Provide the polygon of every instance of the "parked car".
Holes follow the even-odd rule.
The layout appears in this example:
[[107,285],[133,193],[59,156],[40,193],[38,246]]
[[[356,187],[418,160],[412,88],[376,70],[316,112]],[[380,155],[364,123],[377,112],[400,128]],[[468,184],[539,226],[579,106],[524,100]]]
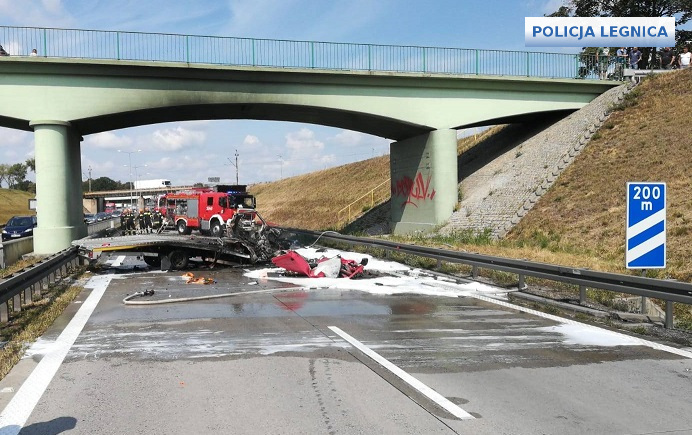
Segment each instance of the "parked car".
[[110,217],[107,213],[103,212],[100,212],[95,215],[97,221],[101,221],[109,219]]
[[111,213],[111,217],[116,218],[121,216],[122,215],[122,211],[118,210],[116,210]]
[[13,216],[7,223],[5,227],[2,231],[2,241],[17,239],[23,237],[28,237],[33,235],[33,230],[37,225],[37,220],[36,216]]
[[88,225],[96,222],[97,220],[95,214],[84,214],[84,222]]

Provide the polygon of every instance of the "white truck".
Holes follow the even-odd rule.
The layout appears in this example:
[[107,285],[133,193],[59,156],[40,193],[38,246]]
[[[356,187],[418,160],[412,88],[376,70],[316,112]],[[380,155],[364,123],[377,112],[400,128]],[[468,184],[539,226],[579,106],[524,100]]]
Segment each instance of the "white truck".
[[171,186],[170,180],[164,179],[151,179],[149,180],[138,180],[134,182],[134,190],[146,189],[161,188],[166,188]]

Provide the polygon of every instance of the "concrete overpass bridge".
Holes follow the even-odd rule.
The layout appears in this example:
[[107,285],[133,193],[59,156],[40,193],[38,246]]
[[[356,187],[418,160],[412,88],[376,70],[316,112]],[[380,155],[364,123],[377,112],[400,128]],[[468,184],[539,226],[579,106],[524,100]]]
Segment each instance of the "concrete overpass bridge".
[[[243,119],[293,121],[343,128],[391,139],[392,202],[391,219],[395,233],[429,229],[449,219],[457,200],[456,130],[465,127],[529,121],[546,114],[567,113],[579,109],[606,90],[620,83],[568,78],[575,76],[575,56],[555,54],[553,66],[545,59],[541,61],[542,77],[531,76],[530,58],[544,53],[518,53],[526,61],[525,76],[503,76],[501,68],[479,64],[480,55],[476,49],[475,74],[466,72],[467,62],[459,70],[449,71],[447,60],[431,65],[428,50],[458,50],[418,47],[417,68],[407,68],[411,55],[402,58],[404,69],[373,70],[373,55],[367,68],[332,67],[315,58],[315,42],[305,46],[313,49],[311,64],[268,64],[264,62],[242,63],[191,61],[190,38],[202,38],[175,34],[187,41],[187,59],[168,59],[165,51],[155,44],[147,59],[124,60],[120,55],[120,32],[101,32],[107,37],[118,34],[117,51],[93,55],[89,45],[59,49],[46,42],[43,57],[0,57],[0,126],[35,132],[38,228],[34,231],[36,253],[51,253],[70,245],[70,241],[86,234],[82,218],[80,143],[84,135],[129,127],[172,121],[223,119]],[[32,29],[0,28],[7,48],[7,37],[22,41],[43,30],[44,40],[60,29]],[[561,73],[564,56],[570,56],[567,73]],[[390,46],[392,50],[407,48]]]

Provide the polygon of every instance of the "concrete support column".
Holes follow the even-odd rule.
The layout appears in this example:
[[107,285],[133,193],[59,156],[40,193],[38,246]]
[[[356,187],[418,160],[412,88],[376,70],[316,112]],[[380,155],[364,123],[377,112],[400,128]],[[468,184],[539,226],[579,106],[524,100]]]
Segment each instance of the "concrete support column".
[[447,220],[451,215],[458,200],[457,157],[457,143],[456,130],[434,130],[429,133],[392,143],[390,147],[391,190],[392,194],[391,205],[391,227],[394,234],[403,234],[418,231],[428,231]]
[[67,121],[30,121],[30,126],[34,128],[35,144],[37,216],[38,226],[34,231],[34,252],[38,254],[49,254],[57,252],[70,246],[72,240],[86,236],[86,226],[83,221],[80,146],[81,138]]

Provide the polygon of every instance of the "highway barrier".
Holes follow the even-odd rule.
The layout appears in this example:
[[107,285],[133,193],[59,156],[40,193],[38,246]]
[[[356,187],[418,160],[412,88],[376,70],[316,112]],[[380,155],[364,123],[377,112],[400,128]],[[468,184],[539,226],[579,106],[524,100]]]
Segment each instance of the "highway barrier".
[[334,232],[321,232],[288,228],[286,230],[297,234],[346,244],[363,246],[422,257],[436,259],[439,267],[442,262],[464,264],[472,266],[472,277],[477,279],[479,268],[489,269],[518,274],[518,289],[525,289],[525,277],[530,276],[579,286],[581,305],[586,301],[586,287],[640,296],[660,299],[665,301],[665,328],[673,328],[673,302],[692,305],[692,284],[673,280],[664,280],[555,265],[466,252],[454,251],[399,243],[390,241],[342,235]]

